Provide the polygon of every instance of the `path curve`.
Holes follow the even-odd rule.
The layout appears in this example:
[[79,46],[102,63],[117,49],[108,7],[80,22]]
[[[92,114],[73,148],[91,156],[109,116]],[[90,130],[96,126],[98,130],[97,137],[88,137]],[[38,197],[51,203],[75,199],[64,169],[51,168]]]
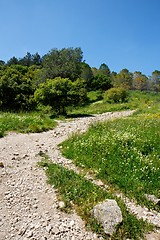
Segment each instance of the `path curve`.
[[91,117],[75,119],[71,121],[59,122],[58,126],[54,129],[43,133],[23,134],[10,133],[5,137],[0,139],[0,162],[3,162],[4,168],[0,167],[0,240],[17,240],[21,239],[25,240],[30,239],[35,240],[70,239],[68,240],[99,239],[97,235],[91,232],[87,232],[84,226],[84,223],[76,213],[70,214],[64,213],[57,208],[58,204],[56,194],[56,190],[46,183],[46,177],[44,171],[37,166],[37,162],[41,159],[37,154],[41,151],[47,153],[53,162],[59,162],[60,158],[57,151],[57,145],[69,137],[74,132],[78,131],[82,132],[85,131],[92,122],[105,120],[117,117],[129,116],[134,111],[124,111],[126,112],[106,113]]

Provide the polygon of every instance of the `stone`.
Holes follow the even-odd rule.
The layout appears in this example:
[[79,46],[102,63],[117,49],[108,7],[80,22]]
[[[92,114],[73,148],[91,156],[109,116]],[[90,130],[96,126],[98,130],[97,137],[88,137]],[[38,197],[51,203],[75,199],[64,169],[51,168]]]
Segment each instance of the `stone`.
[[46,227],[46,231],[49,233],[51,231],[52,227],[51,225],[47,225]]
[[115,232],[116,228],[117,225],[121,223],[123,219],[122,218],[122,213],[116,201],[111,199],[109,199],[105,201],[96,205],[93,209],[93,213],[96,220],[100,223],[101,223],[104,229],[104,232],[109,235],[111,235]]
[[64,208],[65,207],[65,203],[62,201],[60,201],[58,205],[60,209]]
[[71,220],[69,224],[72,228],[73,227],[75,223],[74,220]]
[[4,168],[4,166],[3,162],[0,162],[0,168]]
[[160,199],[158,198],[155,197],[157,196],[146,194],[145,195],[145,196],[147,199],[155,204],[160,205]]
[[29,238],[33,236],[33,231],[31,230],[32,231],[28,231],[26,236],[28,237],[26,238]]

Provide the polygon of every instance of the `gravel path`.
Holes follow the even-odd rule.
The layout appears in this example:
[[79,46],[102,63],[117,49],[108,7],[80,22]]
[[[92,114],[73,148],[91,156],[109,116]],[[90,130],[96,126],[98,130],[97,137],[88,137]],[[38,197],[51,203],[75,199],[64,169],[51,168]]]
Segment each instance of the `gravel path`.
[[[78,131],[82,132],[86,130],[91,122],[100,121],[117,117],[129,116],[133,111],[124,111],[126,112],[106,113],[92,117],[80,118],[71,121],[61,122],[60,120],[58,126],[53,130],[47,132],[30,134],[22,134],[10,133],[5,137],[0,139],[0,161],[5,165],[0,167],[0,239],[3,240],[23,240],[31,239],[38,240],[49,240],[53,239],[76,240],[99,239],[96,234],[87,231],[84,226],[84,223],[76,213],[71,214],[67,214],[61,211],[57,208],[59,203],[56,197],[56,190],[46,183],[46,177],[44,171],[37,166],[37,162],[41,159],[37,154],[41,151],[47,153],[53,162],[63,162],[65,158],[61,158],[56,146],[70,136],[73,132]],[[66,164],[71,164],[71,162],[67,162]]]

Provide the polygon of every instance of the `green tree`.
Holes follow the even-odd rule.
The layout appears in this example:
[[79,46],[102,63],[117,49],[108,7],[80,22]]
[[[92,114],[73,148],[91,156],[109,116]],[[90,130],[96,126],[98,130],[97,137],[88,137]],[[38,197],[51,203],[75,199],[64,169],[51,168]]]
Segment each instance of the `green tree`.
[[43,81],[45,81],[47,79],[53,79],[56,77],[68,78],[74,81],[81,76],[81,63],[83,55],[81,48],[74,48],[76,49],[70,48],[64,48],[60,50],[56,49],[52,49],[49,53],[44,56],[43,61]]
[[23,66],[27,66],[28,67],[32,65],[33,64],[32,59],[32,54],[28,52],[27,53],[24,57],[19,60],[19,64]]
[[85,88],[84,87],[84,81],[79,79],[74,82],[73,82],[67,78],[56,77],[55,79],[47,79],[46,82],[39,85],[39,88],[36,89],[35,94],[35,99],[38,103],[42,103],[42,104],[51,106],[53,110],[54,110],[59,114],[65,114],[66,112],[67,107],[72,106],[78,105],[79,104],[86,100],[86,97],[87,93]]
[[0,61],[0,66],[4,66],[5,65],[5,61],[1,60]]
[[113,85],[116,87],[123,87],[127,89],[131,89],[132,88],[133,74],[131,72],[130,73],[128,69],[122,69],[120,72],[113,77]]
[[19,61],[14,55],[12,58],[7,61],[6,65],[8,66],[15,65],[19,63]]
[[104,74],[105,75],[110,76],[111,73],[109,67],[104,63],[100,65],[98,73],[100,74]]
[[84,62],[82,62],[81,65],[82,66],[81,69],[82,67],[81,78],[85,80],[86,84],[87,90],[90,90],[91,88],[92,81],[94,77],[93,74],[93,73],[90,66],[86,63]]
[[97,68],[93,67],[91,69],[94,77],[95,76],[97,75],[99,70]]
[[14,110],[27,110],[31,109],[33,104],[32,100],[33,98],[34,90],[31,79],[28,79],[25,75],[26,71],[27,73],[27,68],[19,65],[13,65],[10,67],[8,66],[3,72],[3,73],[0,77],[0,96],[1,108],[7,110],[5,109]]
[[94,78],[91,85],[91,89],[94,90],[99,90],[104,91],[112,87],[112,84],[111,77],[104,74],[97,74]]

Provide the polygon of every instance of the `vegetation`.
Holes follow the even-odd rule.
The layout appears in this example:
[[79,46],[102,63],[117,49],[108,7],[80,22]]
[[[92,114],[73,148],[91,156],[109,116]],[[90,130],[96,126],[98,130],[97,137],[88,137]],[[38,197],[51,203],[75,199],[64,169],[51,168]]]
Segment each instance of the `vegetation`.
[[[49,178],[49,182],[58,188],[62,199],[66,204],[66,208],[73,205],[88,225],[95,231],[103,235],[101,226],[94,221],[90,211],[95,204],[104,199],[113,197],[113,192],[118,190],[138,202],[151,208],[158,209],[158,206],[154,205],[146,199],[144,193],[153,194],[157,197],[160,197],[159,193],[160,185],[159,173],[160,169],[159,161],[160,153],[159,141],[160,123],[160,71],[155,69],[149,78],[139,71],[132,73],[127,69],[122,69],[119,73],[111,72],[108,66],[103,62],[99,68],[91,67],[86,63],[82,61],[83,55],[81,48],[64,48],[60,50],[54,48],[48,53],[41,57],[38,53],[34,54],[27,53],[23,58],[18,59],[14,56],[6,63],[0,59],[0,137],[3,137],[7,131],[34,132],[40,132],[53,128],[56,124],[53,117],[62,114],[71,117],[82,115],[103,113],[109,111],[116,111],[128,109],[137,109],[136,113],[132,117],[112,121],[91,126],[87,133],[80,135],[76,135],[63,143],[63,154],[68,157],[73,159],[76,164],[87,171],[92,170],[98,178],[110,185],[110,191],[106,192],[85,179],[81,176],[58,165],[52,164],[46,160],[41,163],[46,169]],[[137,220],[134,215],[129,214],[123,202],[117,198],[117,201],[123,213],[123,224],[119,227],[112,239],[121,239],[126,238],[139,239],[143,234],[147,226],[142,220]]]
[[44,104],[44,105],[48,105],[52,107],[52,109],[56,111],[56,113],[60,114],[64,114],[66,113],[66,109],[68,106],[72,106],[77,105],[81,103],[82,104],[87,98],[87,92],[84,86],[84,81],[80,79],[77,79],[77,80],[73,82],[67,78],[64,78],[58,77],[54,79],[49,79],[44,83],[40,84],[39,88],[35,91],[35,99],[36,101]]
[[128,99],[128,93],[126,89],[121,87],[116,87],[118,88],[114,87],[116,88],[111,88],[105,92],[104,97],[104,101],[106,101],[110,103],[113,103],[111,102],[116,103],[120,102],[122,103],[127,101]]
[[[68,111],[68,107],[78,106],[79,104],[83,105],[87,103],[86,92],[95,91],[101,92],[102,97],[105,92],[111,88],[112,96],[107,99],[115,102],[119,101],[117,98],[118,92],[115,94],[116,98],[113,97],[113,89],[117,89],[148,91],[160,92],[160,71],[158,70],[153,71],[151,77],[147,77],[142,73],[138,71],[132,73],[127,69],[122,69],[119,73],[111,72],[108,66],[104,63],[101,64],[99,68],[92,68],[86,63],[82,61],[83,55],[81,48],[64,48],[60,50],[53,49],[43,56],[41,57],[38,53],[32,54],[28,52],[23,58],[18,59],[14,56],[6,63],[2,60],[0,60],[0,106],[2,111],[25,111],[36,110],[40,102],[44,104],[44,105],[49,104],[53,109],[57,108],[60,114]],[[61,79],[68,79],[70,87],[72,84],[72,90],[67,87],[68,91],[62,87],[64,92],[59,94],[55,89],[53,92],[50,90],[49,96],[53,95],[50,100],[46,98],[46,91],[49,91],[48,86],[52,86],[51,89],[56,88],[58,79],[60,81],[59,85],[64,85],[64,80]],[[57,101],[58,96],[67,95],[67,98],[63,97],[63,101]],[[121,97],[119,100],[123,102],[125,98]],[[60,110],[65,108],[65,111]]]
[[114,198],[111,193],[112,192],[107,192],[103,190],[99,187],[93,184],[91,181],[87,180],[81,175],[76,174],[73,170],[68,170],[60,165],[51,163],[45,158],[39,164],[46,169],[46,173],[48,177],[48,182],[56,188],[58,189],[59,193],[59,199],[65,202],[65,206],[64,211],[70,209],[74,207],[78,213],[86,223],[86,226],[94,231],[100,235],[104,237],[104,239],[124,239],[126,238],[139,239],[139,237],[143,237],[143,233],[147,230],[151,229],[151,226],[141,220],[137,220],[136,217],[128,212],[124,204],[121,200],[117,198],[118,203],[121,208],[123,216],[123,223],[117,229],[116,233],[111,237],[113,238],[108,238],[104,232],[102,227],[96,221],[93,217],[91,211],[96,204],[108,198]]
[[147,114],[141,113],[125,119],[119,119],[97,124],[91,127],[88,132],[82,135],[76,135],[63,143],[63,154],[68,158],[73,159],[74,163],[79,166],[83,166],[88,169],[92,169],[96,173],[98,177],[122,191],[130,197],[136,199],[138,203],[144,204],[150,207],[154,207],[147,201],[144,194],[153,194],[159,198],[160,180],[159,178],[160,166],[159,160],[160,156],[160,147],[159,143],[160,135],[160,113],[154,113],[154,109]]
[[18,113],[13,113],[5,112],[7,113],[1,112],[0,113],[0,137],[3,137],[7,131],[14,131],[26,133],[29,132],[40,132],[45,131],[51,129],[56,126],[56,122],[52,119],[50,118],[48,114],[38,113],[40,112]]

